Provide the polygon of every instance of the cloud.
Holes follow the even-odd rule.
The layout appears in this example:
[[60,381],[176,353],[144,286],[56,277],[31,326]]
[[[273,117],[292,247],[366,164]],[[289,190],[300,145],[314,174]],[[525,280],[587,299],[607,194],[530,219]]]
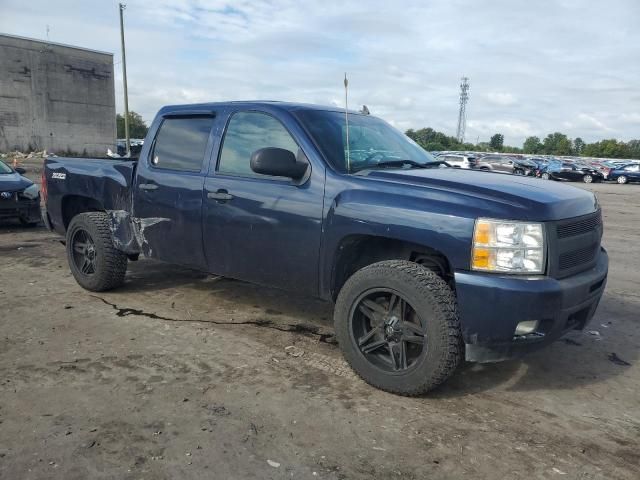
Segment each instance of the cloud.
[[[255,0],[128,0],[125,16],[130,106],[150,121],[163,104],[240,99],[276,99],[341,105],[343,97],[342,75],[348,71],[350,83],[350,104],[357,109],[363,104],[401,129],[430,126],[451,135],[456,132],[460,76],[470,77],[467,138],[485,140],[495,132],[504,133],[506,143],[518,145],[529,135],[543,136],[557,130],[591,141],[613,136],[626,140],[637,137],[638,86],[640,72],[640,33],[635,20],[640,17],[640,1],[624,0],[609,3],[544,0],[540,2],[496,0],[487,4],[468,0],[407,0],[401,3],[378,0],[363,1]],[[90,0],[79,2],[68,0],[1,0],[0,31],[42,39],[49,24],[51,40],[115,53],[117,108],[122,104],[118,10],[116,1]]]
[[517,103],[517,101],[514,95],[510,93],[506,92],[488,92],[485,96],[487,100],[491,103],[495,105],[502,106],[509,106],[513,105]]
[[632,112],[630,113],[625,113],[620,116],[621,120],[625,122],[637,124],[640,124],[640,113],[636,112]]
[[[505,137],[505,143],[510,144],[518,144],[512,140],[535,135],[536,131],[529,122],[516,119],[508,119],[506,120],[500,120],[484,122],[472,120],[468,122],[468,132],[474,132],[481,136],[480,140],[486,139],[496,133],[502,133]],[[472,136],[467,136],[468,140],[475,142],[476,138]]]
[[598,131],[604,133],[613,131],[613,129],[606,125],[599,119],[592,115],[584,113],[579,113],[574,119],[562,122],[564,127],[570,129],[577,130],[581,129],[587,131]]

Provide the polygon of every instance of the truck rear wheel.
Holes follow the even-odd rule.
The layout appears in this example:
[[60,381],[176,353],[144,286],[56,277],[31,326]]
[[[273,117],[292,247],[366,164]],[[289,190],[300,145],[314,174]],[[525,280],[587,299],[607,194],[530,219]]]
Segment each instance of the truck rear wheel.
[[126,254],[116,249],[113,244],[109,224],[109,216],[103,212],[89,212],[77,215],[72,220],[67,230],[66,239],[66,249],[68,262],[72,273],[77,282],[84,288],[91,291],[106,291],[120,286],[124,281],[127,265],[127,258]]
[[334,315],[336,335],[345,358],[358,375],[373,386],[391,392],[410,396],[422,394],[436,387],[451,376],[462,358],[463,348],[455,298],[446,282],[429,270],[413,262],[397,260],[374,263],[358,271],[350,277],[341,290],[337,299]]

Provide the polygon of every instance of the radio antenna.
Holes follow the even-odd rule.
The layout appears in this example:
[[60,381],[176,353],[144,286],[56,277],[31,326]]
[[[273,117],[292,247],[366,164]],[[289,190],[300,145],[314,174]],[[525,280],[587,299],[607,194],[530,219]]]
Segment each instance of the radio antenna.
[[345,74],[344,80],[345,96],[345,114],[346,136],[346,155],[347,173],[350,173],[350,157],[349,134],[348,111],[348,81],[346,71]]

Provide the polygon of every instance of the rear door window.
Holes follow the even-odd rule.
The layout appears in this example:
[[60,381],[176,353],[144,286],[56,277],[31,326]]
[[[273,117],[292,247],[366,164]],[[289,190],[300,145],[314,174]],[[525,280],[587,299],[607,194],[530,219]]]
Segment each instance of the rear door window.
[[167,118],[163,121],[156,137],[151,158],[151,163],[155,168],[191,172],[201,172],[206,149],[214,118],[205,115],[203,117]]

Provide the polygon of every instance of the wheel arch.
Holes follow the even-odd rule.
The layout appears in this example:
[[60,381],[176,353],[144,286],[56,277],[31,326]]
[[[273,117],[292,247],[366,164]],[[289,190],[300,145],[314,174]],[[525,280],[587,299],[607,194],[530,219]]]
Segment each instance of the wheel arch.
[[340,290],[349,277],[358,270],[372,264],[385,260],[406,260],[421,264],[441,277],[453,288],[453,268],[451,262],[443,252],[435,248],[425,245],[395,238],[376,235],[362,234],[351,234],[342,238],[334,252],[332,259],[329,291],[331,299],[335,301]]
[[79,214],[94,211],[106,211],[101,202],[94,198],[80,195],[67,195],[62,198],[61,205],[61,211],[64,230],[66,231],[72,219]]

